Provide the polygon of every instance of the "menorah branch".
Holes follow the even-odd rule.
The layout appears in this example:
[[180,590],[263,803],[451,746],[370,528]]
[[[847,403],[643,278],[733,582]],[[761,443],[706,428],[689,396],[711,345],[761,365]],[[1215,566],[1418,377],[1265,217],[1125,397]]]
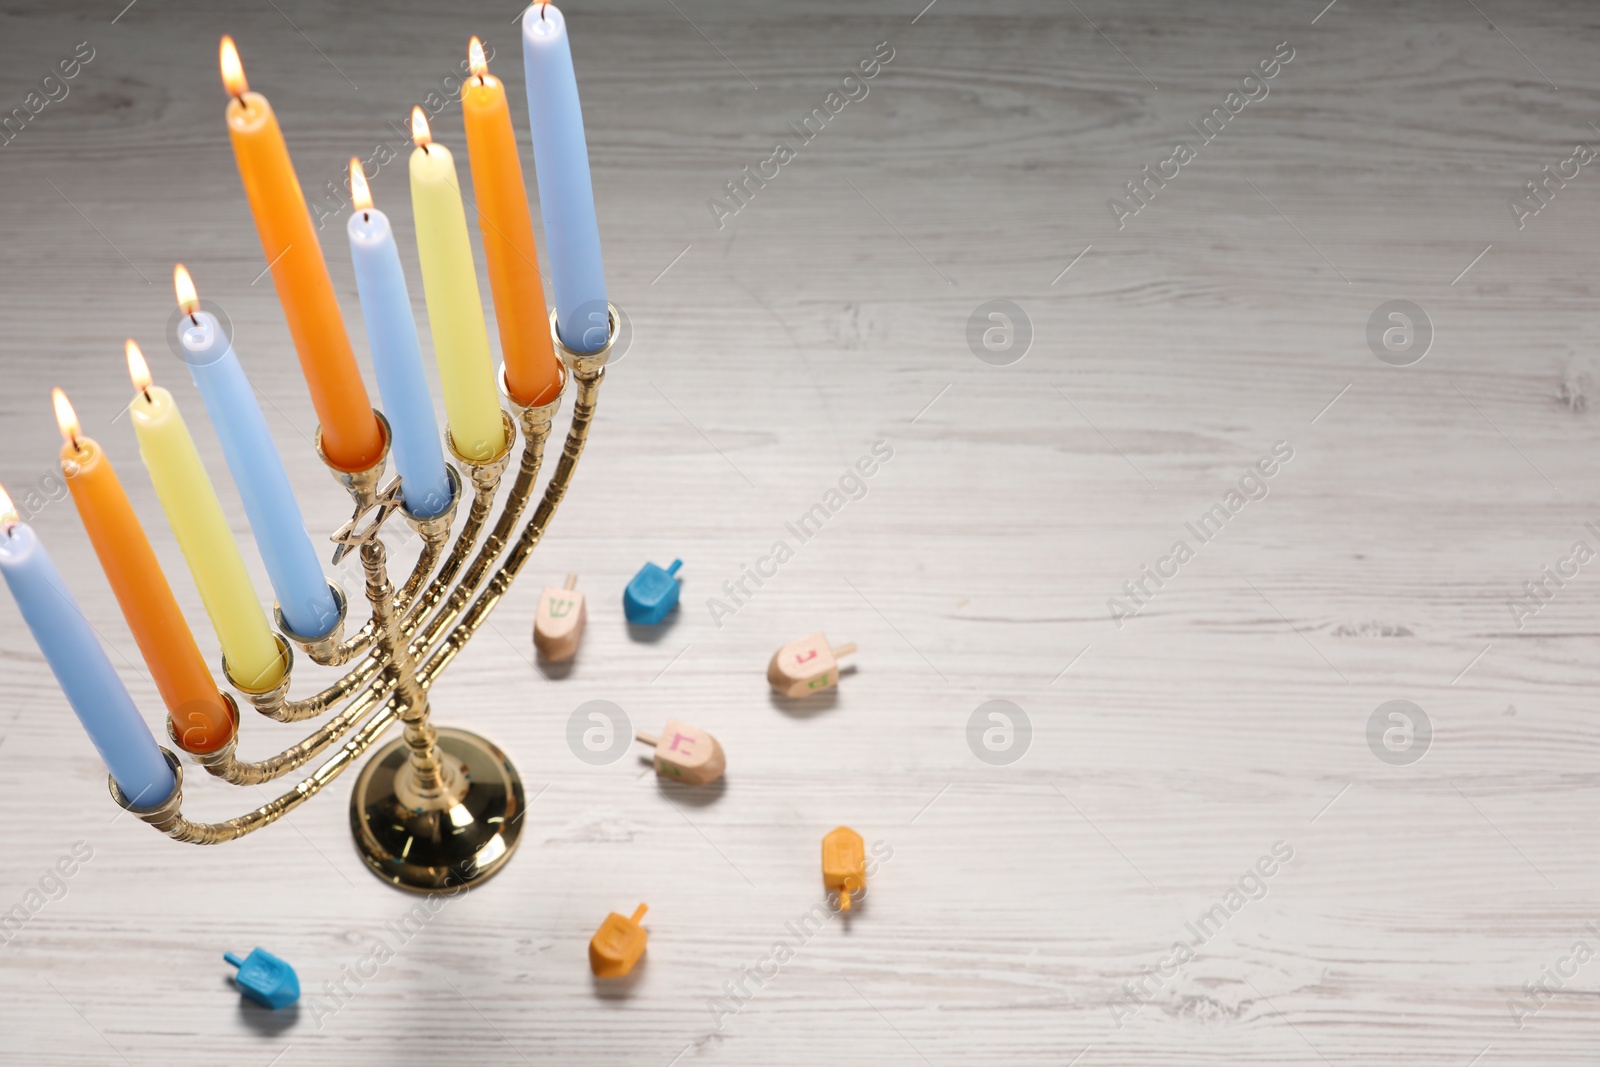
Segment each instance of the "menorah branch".
[[[380,530],[391,511],[403,510],[398,478],[380,490],[382,460],[366,472],[335,472],[357,506],[352,520],[334,536],[343,549],[358,548],[371,616],[354,638],[341,640],[338,626],[318,639],[294,634],[280,623],[283,677],[270,688],[254,690],[227,679],[266,716],[285,722],[314,717],[345,704],[332,718],[297,744],[263,761],[237,759],[238,706],[226,693],[235,735],[216,751],[190,755],[211,774],[233,784],[250,785],[272,780],[303,766],[348,733],[355,731],[322,766],[278,798],[244,815],[216,823],[191,822],[182,815],[181,772],[172,751],[163,749],[179,783],[164,803],[137,807],[111,782],[115,802],[176,840],[198,844],[220,844],[267,826],[317,793],[375,744],[398,721],[404,733],[368,762],[358,779],[350,816],[362,857],[378,875],[403,888],[429,893],[486,879],[506,861],[518,840],[523,804],[521,780],[498,747],[466,731],[433,726],[427,691],[507,592],[563,501],[589,433],[611,341],[595,353],[576,353],[562,345],[551,318],[556,347],[577,384],[572,419],[560,457],[536,508],[513,543],[510,539],[536,486],[559,398],[543,406],[512,405],[516,421],[506,414],[507,447],[481,464],[456,455],[473,487],[472,504],[450,551],[444,554],[455,503],[441,521],[404,516],[425,542],[404,588],[393,587]],[[310,698],[289,699],[293,644],[318,662],[334,664],[368,653],[336,683]],[[523,436],[523,451],[515,479],[492,528],[484,535],[517,430]],[[338,601],[342,623],[346,606],[341,590]],[[462,482],[451,472],[457,500]]]
[[170,749],[162,748],[177,783],[172,794],[162,803],[148,807],[135,806],[121,791],[114,779],[110,779],[110,789],[117,804],[175,840],[200,845],[218,844],[237,839],[271,824],[317,794],[371,747],[398,718],[392,708],[386,708],[370,720],[327,761],[292,790],[246,814],[218,823],[194,822],[182,817],[182,769],[177,757]]
[[[235,736],[224,745],[210,753],[190,754],[209,774],[235,785],[255,785],[280,778],[309,763],[349,731],[386,698],[387,691],[373,690],[354,700],[310,735],[276,755],[255,762],[239,760],[236,754],[238,716],[237,703],[226,692],[222,696],[234,715]],[[175,746],[182,748],[169,719],[168,734]]]
[[602,363],[591,370],[575,370],[573,376],[578,384],[571,423],[561,457],[538,506],[500,568],[442,645],[427,661],[419,675],[425,687],[431,685],[476,632],[507,591],[538,542],[564,497],[587,438],[597,402],[598,389],[604,372]]

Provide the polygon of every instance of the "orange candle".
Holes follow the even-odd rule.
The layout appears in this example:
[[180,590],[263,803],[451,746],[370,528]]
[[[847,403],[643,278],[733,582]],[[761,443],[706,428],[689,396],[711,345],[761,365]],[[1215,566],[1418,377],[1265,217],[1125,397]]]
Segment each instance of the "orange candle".
[[505,368],[506,385],[514,400],[528,407],[554,401],[562,380],[552,345],[548,315],[540,276],[528,199],[503,83],[489,73],[480,40],[473,36],[468,49],[471,74],[461,95],[473,186]]
[[323,453],[333,465],[346,471],[367,470],[382,455],[383,437],[359,372],[315,231],[282,134],[270,104],[264,96],[249,91],[233,40],[224,36],[221,47],[222,78],[232,99],[226,108],[226,119],[242,181],[279,297],[321,425]]
[[181,746],[192,754],[214,751],[234,736],[232,719],[165,578],[156,557],[109,460],[94,440],[81,436],[78,421],[64,393],[59,389],[52,390],[57,420],[65,440],[60,455],[62,471],[85,528],[152,677],[167,708]]

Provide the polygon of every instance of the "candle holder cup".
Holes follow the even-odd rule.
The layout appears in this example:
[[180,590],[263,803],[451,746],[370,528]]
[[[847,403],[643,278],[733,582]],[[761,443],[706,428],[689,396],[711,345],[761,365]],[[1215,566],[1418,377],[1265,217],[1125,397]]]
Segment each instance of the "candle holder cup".
[[317,428],[314,438],[314,448],[319,458],[343,487],[348,491],[355,500],[358,508],[369,506],[376,495],[384,472],[392,440],[392,430],[385,416],[378,409],[372,409],[379,427],[383,443],[378,457],[368,468],[352,471],[343,469],[332,462],[324,451],[321,426]]
[[453,525],[457,508],[462,495],[462,485],[459,473],[454,467],[446,467],[446,476],[450,491],[449,501],[436,515],[424,517],[414,514],[403,501],[399,510],[408,525],[426,541],[442,543],[448,539],[450,529]]
[[332,657],[342,642],[345,623],[348,611],[347,597],[342,588],[336,583],[329,581],[328,586],[335,606],[336,618],[327,631],[318,636],[307,636],[296,633],[287,622],[280,604],[274,603],[273,617],[278,630],[316,662],[333,665]]
[[[189,755],[208,773],[232,784],[255,785],[290,774],[342,740],[332,755],[288,792],[246,814],[217,823],[192,822],[182,815],[182,774],[177,755],[162,748],[177,782],[171,796],[150,807],[135,806],[111,780],[114,801],[177,841],[211,845],[242,837],[275,821],[317,794],[400,724],[402,735],[379,748],[357,775],[348,813],[358,852],[370,870],[394,886],[416,892],[440,892],[481,883],[503,868],[519,844],[526,801],[522,780],[507,756],[492,742],[466,730],[432,725],[428,691],[510,588],[564,498],[590,430],[606,360],[617,333],[617,314],[611,307],[608,340],[595,352],[577,352],[564,346],[550,316],[554,344],[563,361],[561,390],[550,403],[531,407],[517,403],[500,383],[513,415],[504,413],[505,447],[482,463],[461,456],[446,430],[446,443],[466,478],[449,471],[452,500],[437,516],[422,519],[406,511],[398,476],[383,484],[384,456],[365,471],[347,472],[326,464],[355,503],[353,518],[334,534],[336,558],[353,549],[360,556],[371,617],[353,637],[344,637],[348,600],[332,582],[339,620],[323,636],[296,635],[276,610],[282,670],[272,679],[238,680],[223,662],[227,683],[266,717],[286,723],[333,715],[302,741],[263,761],[238,759],[239,709],[234,696],[223,694],[235,725],[232,739],[212,752]],[[400,588],[391,583],[382,527],[397,511],[423,540],[418,560]],[[566,386],[576,381],[571,421],[560,457],[531,516],[521,521],[541,472],[545,447]],[[333,684],[308,698],[289,698],[294,646],[321,665],[354,665]],[[515,478],[491,526],[489,520],[519,432],[523,445]],[[450,544],[466,482],[471,484],[471,501]],[[387,455],[391,428],[379,413]],[[174,747],[184,748],[169,724]]]

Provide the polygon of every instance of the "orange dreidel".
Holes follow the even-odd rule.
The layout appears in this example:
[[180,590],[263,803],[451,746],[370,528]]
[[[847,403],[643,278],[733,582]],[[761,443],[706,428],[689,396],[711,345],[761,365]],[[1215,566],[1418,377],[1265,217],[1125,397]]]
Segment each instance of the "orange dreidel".
[[568,574],[564,588],[544,587],[539,600],[533,634],[534,642],[539,655],[552,662],[560,662],[571,659],[576,653],[586,622],[586,608],[584,595],[574,591],[578,575]]
[[709,784],[721,777],[725,769],[725,755],[719,743],[708,732],[669,718],[659,737],[643,733],[636,733],[636,739],[655,748],[653,763],[657,774],[663,777],[673,778],[697,785]]
[[616,912],[610,912],[590,942],[589,957],[592,972],[600,978],[619,978],[627,975],[645,951],[648,932],[638,924],[647,911],[647,904],[641,903],[630,919]]
[[829,832],[822,841],[822,871],[825,890],[838,891],[839,911],[849,911],[852,906],[851,893],[865,889],[866,879],[864,844],[860,835],[849,827],[841,826]]
[[818,632],[788,643],[775,653],[769,663],[767,677],[774,690],[785,696],[800,697],[835,686],[839,680],[838,659],[857,651],[855,643],[848,643],[835,649],[830,647],[824,633]]

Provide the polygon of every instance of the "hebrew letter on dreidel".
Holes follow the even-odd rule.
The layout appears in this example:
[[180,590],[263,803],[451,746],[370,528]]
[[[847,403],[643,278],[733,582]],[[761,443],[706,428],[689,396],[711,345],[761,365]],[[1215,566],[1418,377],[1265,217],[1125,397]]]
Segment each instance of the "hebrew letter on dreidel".
[[557,662],[571,659],[576,653],[586,623],[586,608],[584,594],[575,592],[576,574],[569,574],[564,588],[545,587],[541,593],[534,626],[534,643],[540,655],[547,660]]
[[[653,765],[658,775],[698,785],[708,784],[721,777],[725,769],[725,756],[720,745],[712,735],[701,729],[669,719],[660,737],[644,733],[636,733],[636,740],[654,747]],[[671,738],[670,743],[665,743],[664,738]]]
[[819,632],[786,644],[775,653],[770,661],[767,676],[773,689],[784,696],[799,697],[835,686],[839,680],[839,659],[856,651],[855,643],[848,643],[835,649],[830,647],[824,634]]

